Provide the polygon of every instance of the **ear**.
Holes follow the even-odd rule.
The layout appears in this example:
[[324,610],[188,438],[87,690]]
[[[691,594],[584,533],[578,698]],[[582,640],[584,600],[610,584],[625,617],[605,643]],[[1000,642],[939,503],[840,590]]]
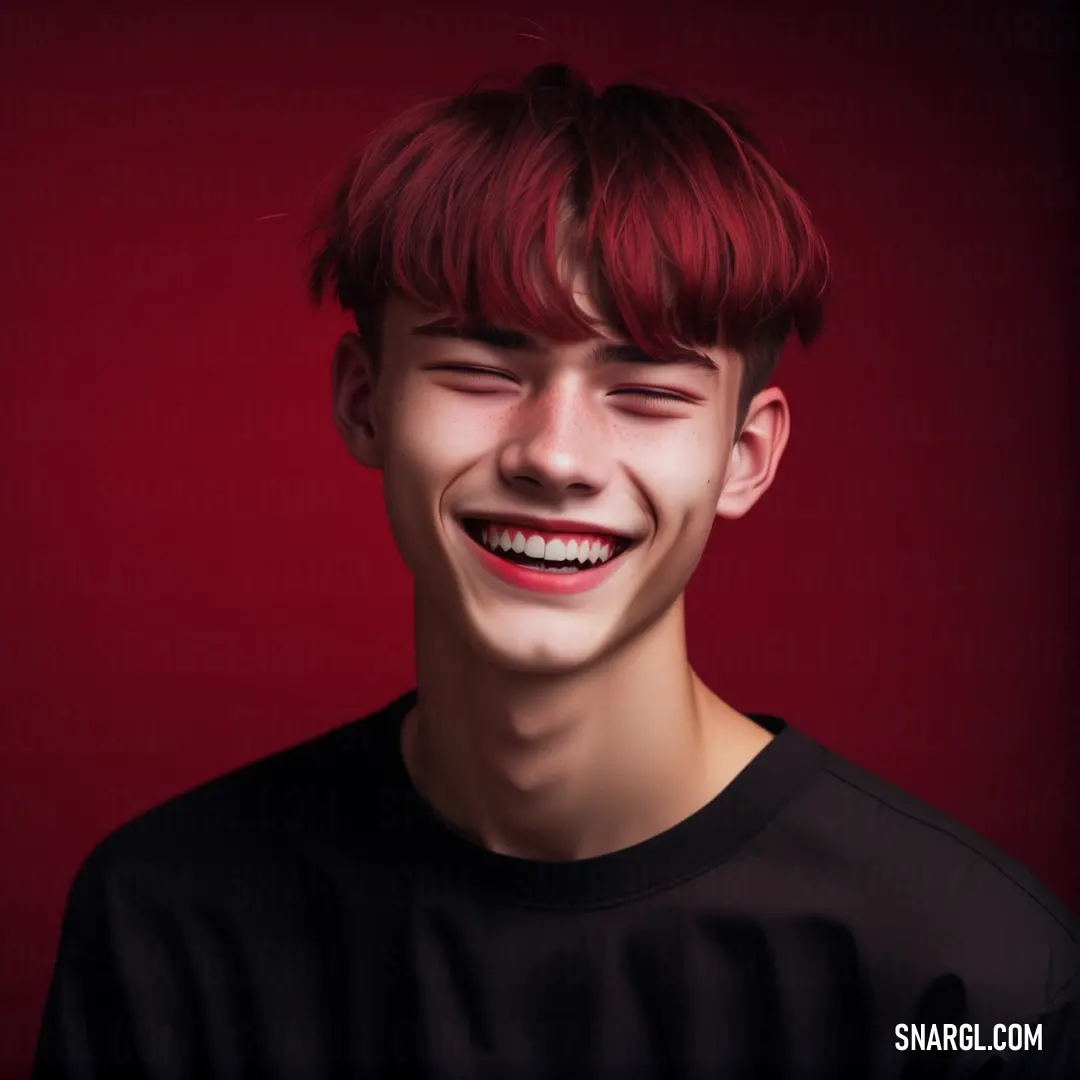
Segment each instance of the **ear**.
[[376,376],[370,353],[356,333],[347,331],[339,340],[335,348],[332,363],[332,399],[335,424],[350,454],[363,465],[377,469],[382,467],[382,449],[375,420],[374,395]]
[[786,399],[779,388],[771,387],[761,392],[752,399],[739,437],[730,454],[724,486],[717,504],[717,516],[732,520],[742,517],[762,496],[772,483],[788,440],[790,428],[790,415]]

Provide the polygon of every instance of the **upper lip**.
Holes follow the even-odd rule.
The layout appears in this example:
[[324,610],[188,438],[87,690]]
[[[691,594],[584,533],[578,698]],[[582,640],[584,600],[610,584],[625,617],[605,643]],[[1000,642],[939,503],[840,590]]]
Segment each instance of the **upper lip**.
[[479,520],[531,527],[543,532],[557,532],[609,536],[616,539],[625,540],[632,539],[629,535],[612,528],[578,520],[559,518],[542,518],[537,516],[517,513],[470,513],[462,514],[462,520]]

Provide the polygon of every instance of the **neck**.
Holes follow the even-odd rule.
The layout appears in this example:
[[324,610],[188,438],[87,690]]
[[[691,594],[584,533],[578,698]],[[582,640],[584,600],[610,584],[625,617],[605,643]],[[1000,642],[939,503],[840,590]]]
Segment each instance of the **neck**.
[[452,827],[487,849],[524,858],[561,860],[591,857],[638,843],[676,824],[712,799],[771,737],[716,697],[690,668],[686,652],[683,600],[681,596],[661,619],[610,655],[584,670],[561,675],[538,675],[505,670],[486,661],[417,597],[415,620],[418,704],[405,720],[401,745],[406,766],[419,793]]

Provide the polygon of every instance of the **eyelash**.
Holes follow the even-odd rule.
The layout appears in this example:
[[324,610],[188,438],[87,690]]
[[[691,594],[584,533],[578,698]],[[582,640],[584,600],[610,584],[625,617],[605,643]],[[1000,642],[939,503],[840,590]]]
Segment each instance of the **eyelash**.
[[686,403],[686,399],[679,395],[667,392],[647,390],[636,388],[631,389],[625,389],[616,391],[617,394],[631,394],[636,396],[663,402]]
[[[615,394],[630,394],[650,400],[672,403],[687,404],[687,399],[680,395],[668,392],[636,388],[616,390]],[[483,376],[487,375],[506,378],[505,373],[489,369],[480,368],[467,365],[440,365],[437,370],[452,371],[475,376]]]

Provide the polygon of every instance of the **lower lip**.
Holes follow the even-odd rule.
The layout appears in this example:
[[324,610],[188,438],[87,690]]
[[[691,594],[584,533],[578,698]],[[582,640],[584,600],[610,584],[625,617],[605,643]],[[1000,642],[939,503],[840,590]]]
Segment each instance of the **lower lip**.
[[495,555],[478,543],[465,532],[470,545],[475,551],[482,565],[502,581],[514,586],[536,592],[564,595],[585,592],[603,583],[617,570],[625,552],[603,564],[573,572],[539,571],[520,564],[512,563]]

